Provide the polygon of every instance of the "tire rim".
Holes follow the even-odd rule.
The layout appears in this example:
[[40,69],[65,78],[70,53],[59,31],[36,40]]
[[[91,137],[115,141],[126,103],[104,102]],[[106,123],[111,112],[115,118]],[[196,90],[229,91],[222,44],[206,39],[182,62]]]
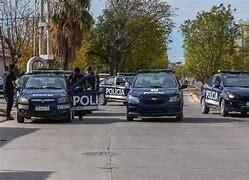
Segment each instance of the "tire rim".
[[204,112],[205,106],[205,102],[204,98],[202,99],[201,108],[202,112]]

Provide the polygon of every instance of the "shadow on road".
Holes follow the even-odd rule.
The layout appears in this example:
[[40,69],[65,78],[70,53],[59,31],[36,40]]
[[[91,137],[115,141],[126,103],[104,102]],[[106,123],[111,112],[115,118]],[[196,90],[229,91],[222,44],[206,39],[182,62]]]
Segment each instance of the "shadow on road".
[[36,128],[16,128],[4,127],[0,127],[0,147],[3,146],[8,143],[15,139],[20,137],[23,136],[27,135],[36,131],[40,129]]
[[139,120],[135,120],[135,121],[140,122],[150,123],[154,122],[161,123],[229,123],[238,122],[242,123],[245,122],[249,122],[249,121],[243,119],[233,118],[212,118],[214,117],[206,118],[197,118],[187,117],[182,121],[176,121],[176,119],[172,118],[151,118]]
[[28,179],[37,180],[45,180],[54,172],[48,171],[20,171],[8,170],[6,171],[0,171],[0,179],[5,180],[30,180]]

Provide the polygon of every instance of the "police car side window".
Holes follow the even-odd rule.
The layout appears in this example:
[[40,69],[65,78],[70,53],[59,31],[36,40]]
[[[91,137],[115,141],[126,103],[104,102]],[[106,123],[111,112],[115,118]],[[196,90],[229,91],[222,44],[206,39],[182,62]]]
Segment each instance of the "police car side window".
[[114,78],[113,77],[108,79],[105,81],[106,86],[107,85],[114,85]]
[[218,87],[219,85],[220,87],[221,80],[222,79],[218,76],[215,78],[214,85]]
[[211,86],[214,84],[214,77],[212,77],[214,76],[210,77],[207,83],[210,87]]

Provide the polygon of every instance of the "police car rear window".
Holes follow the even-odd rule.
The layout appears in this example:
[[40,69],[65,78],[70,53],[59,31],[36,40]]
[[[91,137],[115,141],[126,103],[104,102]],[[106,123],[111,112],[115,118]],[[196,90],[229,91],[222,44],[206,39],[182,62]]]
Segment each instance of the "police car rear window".
[[234,76],[228,77],[230,76],[224,76],[223,78],[225,88],[226,87],[248,87],[249,89],[249,76],[245,76],[247,75],[243,76]]
[[49,77],[43,76],[45,77],[30,77],[27,81],[25,88],[30,89],[64,89],[66,88],[66,84],[64,79],[60,77]]
[[177,87],[177,83],[175,79],[172,75],[164,74],[165,73],[160,74],[156,73],[152,74],[145,73],[147,74],[141,74],[137,76],[137,78],[134,83],[134,87],[141,88],[170,88]]

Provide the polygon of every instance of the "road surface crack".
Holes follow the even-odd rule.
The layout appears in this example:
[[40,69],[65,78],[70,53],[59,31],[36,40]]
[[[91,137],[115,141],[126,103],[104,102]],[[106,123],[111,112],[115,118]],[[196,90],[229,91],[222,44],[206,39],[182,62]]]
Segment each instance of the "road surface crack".
[[111,153],[110,148],[111,150],[112,140],[112,136],[111,136],[113,128],[114,128],[114,125],[112,125],[108,132],[109,138],[108,147],[107,145],[107,150],[109,154],[109,166],[110,172],[111,180],[113,180],[113,172],[112,161],[113,153]]

